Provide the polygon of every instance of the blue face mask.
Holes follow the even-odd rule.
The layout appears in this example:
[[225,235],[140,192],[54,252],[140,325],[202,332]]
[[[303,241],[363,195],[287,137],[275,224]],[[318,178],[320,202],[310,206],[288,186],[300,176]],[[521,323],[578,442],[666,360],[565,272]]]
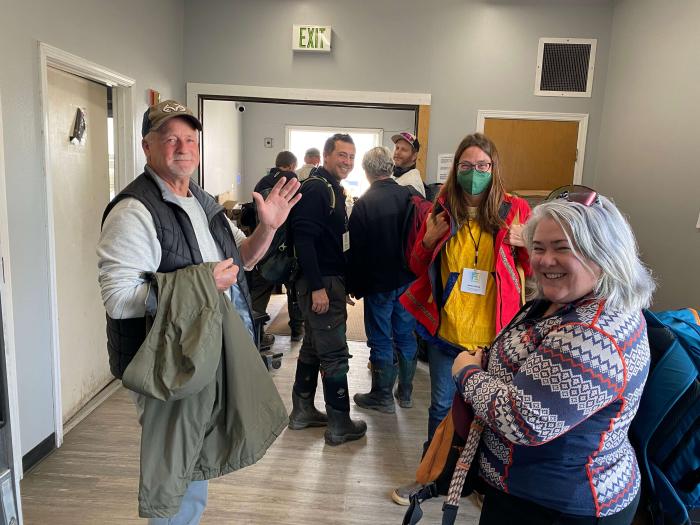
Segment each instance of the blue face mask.
[[478,195],[484,192],[490,184],[492,179],[492,174],[489,172],[484,172],[473,169],[468,171],[460,171],[457,175],[457,181],[464,191],[471,195]]

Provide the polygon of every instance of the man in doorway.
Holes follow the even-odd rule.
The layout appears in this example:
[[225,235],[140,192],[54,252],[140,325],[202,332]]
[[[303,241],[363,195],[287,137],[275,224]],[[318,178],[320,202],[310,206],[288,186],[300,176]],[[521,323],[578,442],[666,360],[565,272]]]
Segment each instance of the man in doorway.
[[[232,228],[221,207],[191,179],[199,164],[199,133],[203,127],[189,108],[173,100],[167,100],[149,108],[144,115],[142,130],[142,147],[146,156],[145,170],[112,200],[105,210],[101,234],[97,248],[100,287],[107,314],[108,348],[111,372],[120,379],[146,336],[146,316],[157,311],[156,294],[144,276],[149,273],[171,272],[197,264],[219,261],[212,272],[217,289],[228,296],[252,336],[252,323],[249,291],[244,279],[238,279],[240,267],[252,267],[268,248],[276,229],[284,222],[291,208],[301,197],[295,195],[299,186],[298,181],[278,182],[265,200],[258,194],[254,194],[261,224],[248,239],[236,228]],[[150,518],[150,524],[198,524],[207,503],[208,481],[190,481],[176,516],[168,518]],[[138,407],[143,407],[143,395],[133,394]]]
[[[366,433],[366,423],[360,420],[351,421],[347,376],[350,358],[346,337],[347,306],[345,286],[346,254],[350,246],[344,191],[340,183],[354,168],[355,145],[349,134],[335,134],[326,141],[323,152],[323,164],[314,173],[317,178],[304,184],[301,191],[303,198],[290,217],[293,241],[301,271],[297,284],[297,293],[305,323],[305,334],[298,358],[295,380],[292,392],[293,408],[289,420],[289,428],[295,430],[316,426],[326,426],[325,440],[330,446],[361,438]],[[319,411],[313,406],[319,371],[321,372],[327,415]]]
[[[289,151],[281,151],[276,157],[274,167],[256,184],[254,191],[264,196],[271,191],[275,184],[282,178],[289,180],[298,178],[295,171],[297,160],[295,155]],[[264,279],[260,273],[259,269],[256,267],[246,272],[251,294],[253,311],[260,313],[265,313],[276,285]],[[297,342],[302,340],[304,332],[303,317],[299,308],[294,288],[294,281],[285,283],[289,317],[289,325],[291,332],[291,340]],[[275,339],[272,334],[264,333],[261,347],[271,347]]]
[[348,287],[352,295],[358,298],[364,297],[364,320],[370,354],[372,384],[370,392],[353,396],[355,403],[362,408],[393,414],[395,410],[392,389],[398,373],[399,381],[396,396],[402,408],[412,407],[412,384],[416,368],[415,318],[400,304],[399,299],[416,276],[405,266],[402,244],[403,224],[410,202],[411,189],[399,186],[392,176],[394,166],[390,151],[384,146],[371,149],[364,156],[362,166],[371,185],[355,204],[349,221],[350,243],[348,274]]
[[309,175],[320,163],[321,158],[319,150],[316,148],[309,148],[306,152],[304,158],[304,165],[297,170],[297,174],[300,181],[305,180]]
[[395,144],[393,156],[394,166],[393,176],[399,185],[413,187],[424,199],[426,195],[425,188],[420,172],[416,167],[416,162],[420,146],[418,139],[411,133],[405,131],[392,136],[392,142]]

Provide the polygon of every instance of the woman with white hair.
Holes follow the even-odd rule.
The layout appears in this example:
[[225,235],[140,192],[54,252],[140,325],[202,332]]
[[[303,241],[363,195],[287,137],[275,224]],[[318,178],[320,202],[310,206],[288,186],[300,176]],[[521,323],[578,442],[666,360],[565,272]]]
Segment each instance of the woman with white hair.
[[457,386],[474,411],[486,423],[478,456],[480,476],[484,482],[486,493],[480,521],[482,525],[510,523],[547,524],[630,524],[640,499],[640,471],[627,432],[637,409],[650,365],[649,347],[642,309],[649,305],[655,284],[639,258],[635,239],[626,220],[610,200],[583,186],[571,186],[557,190],[535,210],[523,233],[537,284],[537,298],[527,303],[493,342],[489,350],[460,354],[454,362],[453,373]]

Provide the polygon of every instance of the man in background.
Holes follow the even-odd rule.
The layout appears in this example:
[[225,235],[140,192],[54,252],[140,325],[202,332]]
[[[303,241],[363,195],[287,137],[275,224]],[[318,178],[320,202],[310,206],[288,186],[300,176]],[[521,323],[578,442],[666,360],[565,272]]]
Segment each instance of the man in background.
[[[297,163],[297,157],[290,151],[282,151],[276,156],[275,164],[261,180],[256,184],[254,191],[266,196],[278,181],[282,178],[288,180],[297,178],[295,171]],[[260,313],[266,313],[270,298],[276,285],[264,279],[257,266],[246,273],[251,293],[253,311]],[[297,301],[293,282],[287,282],[285,286],[287,294],[287,299],[289,318],[289,325],[291,333],[291,340],[295,342],[301,341],[304,333],[303,318]],[[273,345],[275,340],[273,334],[263,333],[261,347],[265,348]]]
[[311,171],[317,167],[320,163],[320,151],[316,148],[309,148],[306,152],[304,158],[304,165],[297,170],[297,175],[299,180],[302,181],[306,179],[309,175]]
[[349,221],[350,249],[348,272],[348,287],[351,294],[358,298],[364,297],[364,320],[370,354],[372,384],[370,392],[353,396],[355,403],[362,408],[388,413],[396,412],[392,389],[398,372],[399,380],[396,396],[401,407],[408,408],[412,406],[412,383],[416,368],[415,319],[398,301],[415,277],[405,264],[402,246],[403,225],[410,203],[411,189],[399,186],[392,176],[393,166],[391,152],[384,146],[371,149],[364,156],[362,165],[371,186],[355,204]]
[[421,196],[426,197],[425,187],[420,172],[416,167],[416,162],[420,146],[418,139],[411,133],[405,131],[392,136],[392,141],[395,145],[393,155],[394,166],[393,175],[398,184],[402,186],[412,186]]

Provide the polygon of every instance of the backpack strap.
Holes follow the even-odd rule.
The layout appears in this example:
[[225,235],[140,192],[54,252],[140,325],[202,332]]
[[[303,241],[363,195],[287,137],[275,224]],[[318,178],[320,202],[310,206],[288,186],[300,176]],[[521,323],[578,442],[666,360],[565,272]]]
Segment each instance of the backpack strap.
[[446,500],[443,506],[443,514],[442,525],[452,525],[455,523],[462,491],[469,471],[476,454],[483,430],[484,426],[484,421],[480,418],[476,417],[471,424],[467,438],[461,455],[456,465]]
[[312,181],[319,181],[325,184],[328,190],[329,194],[329,198],[330,210],[329,215],[332,214],[336,204],[336,196],[334,190],[332,186],[325,178],[314,175],[315,167],[310,173],[309,177],[300,182],[302,187],[306,184]]
[[403,519],[402,525],[415,525],[423,518],[423,512],[421,508],[421,503],[427,500],[438,496],[438,490],[435,483],[431,482],[415,493],[410,496],[410,503]]

